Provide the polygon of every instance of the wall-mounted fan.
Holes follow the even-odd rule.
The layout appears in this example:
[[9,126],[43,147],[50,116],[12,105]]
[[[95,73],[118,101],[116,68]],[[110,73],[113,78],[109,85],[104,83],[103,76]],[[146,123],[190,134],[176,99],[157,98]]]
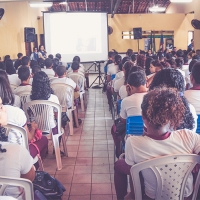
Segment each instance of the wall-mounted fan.
[[194,19],[191,21],[192,26],[196,29],[200,29],[200,20]]
[[110,26],[108,26],[108,35],[111,35],[113,32],[113,28]]

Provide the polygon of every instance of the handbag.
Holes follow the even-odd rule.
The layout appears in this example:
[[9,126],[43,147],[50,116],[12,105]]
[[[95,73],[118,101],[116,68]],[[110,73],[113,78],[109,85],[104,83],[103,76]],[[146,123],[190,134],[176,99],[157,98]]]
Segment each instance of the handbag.
[[51,176],[46,172],[42,171],[36,171],[36,175],[34,180],[33,183],[34,190],[37,191],[41,192],[47,199],[48,200],[61,200],[61,198],[63,194],[66,190],[64,186],[55,178]]
[[35,132],[33,139],[31,140],[31,144],[32,143],[41,139],[42,137],[42,131],[38,129],[36,129]]

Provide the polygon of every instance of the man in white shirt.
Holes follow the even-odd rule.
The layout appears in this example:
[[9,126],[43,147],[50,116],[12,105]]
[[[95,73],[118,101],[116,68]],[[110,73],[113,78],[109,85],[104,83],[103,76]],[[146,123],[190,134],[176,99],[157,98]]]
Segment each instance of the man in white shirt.
[[47,75],[49,78],[53,78],[55,75],[55,73],[53,69],[52,70],[53,64],[53,63],[52,59],[48,58],[46,58],[45,61],[46,70],[45,68],[42,68],[42,72],[43,70]]
[[[56,69],[56,73],[58,77],[59,78],[54,79],[51,83],[52,84],[58,83],[62,83],[66,84],[70,86],[74,89],[74,92],[78,92],[79,90],[79,89],[76,84],[72,79],[68,78],[67,77],[66,68],[63,66],[58,66]],[[72,107],[72,103],[71,98],[73,97],[67,97],[67,102],[68,108]],[[71,93],[72,95],[72,91],[68,91]]]
[[29,69],[31,74],[32,72],[32,71],[30,67],[30,58],[27,56],[23,56],[22,59],[21,63],[23,64],[21,65],[27,66]]
[[121,109],[120,113],[121,121],[125,123],[127,118],[130,116],[141,116],[141,104],[143,100],[144,95],[147,93],[146,82],[145,72],[143,71],[138,71],[130,74],[127,83],[126,88],[128,95],[128,97],[124,98],[122,101]]
[[14,94],[18,95],[19,97],[23,91],[24,94],[25,93],[30,94],[32,89],[32,87],[29,83],[31,77],[30,75],[30,71],[28,67],[26,66],[21,66],[20,68],[19,66],[18,72],[18,76],[21,81],[21,84],[14,90]]
[[190,76],[191,83],[193,84],[193,87],[188,90],[185,91],[184,95],[190,104],[192,104],[195,108],[197,114],[200,114],[200,62],[198,62],[193,66],[191,75]]

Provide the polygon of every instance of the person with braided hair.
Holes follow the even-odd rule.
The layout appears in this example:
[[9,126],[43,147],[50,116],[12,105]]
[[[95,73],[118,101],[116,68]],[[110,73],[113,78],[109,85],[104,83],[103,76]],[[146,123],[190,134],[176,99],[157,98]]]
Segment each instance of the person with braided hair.
[[[0,176],[4,176],[14,178],[24,178],[33,181],[35,177],[35,169],[33,165],[33,159],[28,151],[24,146],[16,144],[17,143],[9,143],[8,140],[5,129],[3,128],[7,123],[7,115],[5,107],[3,106],[1,98],[0,99]],[[25,200],[24,192],[21,188],[17,187],[10,186],[6,188],[5,195],[7,196],[11,196],[18,199],[19,200]]]
[[[118,200],[123,199],[134,199],[134,192],[132,187],[131,189],[131,193],[127,194],[127,175],[130,175],[130,168],[134,165],[138,163],[162,156],[177,154],[199,154],[200,150],[200,135],[197,134],[190,130],[186,129],[177,130],[181,125],[184,119],[186,108],[178,90],[176,88],[158,87],[148,92],[145,96],[141,105],[142,113],[142,117],[147,130],[142,136],[131,136],[126,140],[125,151],[125,159],[120,159],[115,162],[114,169],[115,169],[114,176],[115,187]],[[143,194],[143,199],[147,200],[151,200],[155,199],[157,187],[157,183],[155,175],[149,168],[142,171],[142,175],[144,179],[142,182]],[[186,187],[184,192],[185,200],[188,200],[193,191],[193,177],[191,173],[186,183]]]

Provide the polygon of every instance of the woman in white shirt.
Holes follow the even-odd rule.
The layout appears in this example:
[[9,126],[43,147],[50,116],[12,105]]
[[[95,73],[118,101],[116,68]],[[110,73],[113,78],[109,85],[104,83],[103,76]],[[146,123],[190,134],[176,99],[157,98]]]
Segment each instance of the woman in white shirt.
[[119,65],[122,65],[122,57],[120,55],[116,55],[114,58],[114,63],[113,63],[109,65],[108,66],[107,76],[107,80],[109,83],[112,79],[112,75],[116,75],[119,71]]
[[[121,159],[116,162],[114,167],[115,169],[115,186],[117,197],[117,199],[122,199],[126,196],[127,199],[134,199],[134,191],[127,195],[127,176],[130,175],[130,169],[132,165],[151,159],[163,156],[175,154],[199,154],[200,150],[200,135],[197,134],[187,129],[182,129],[177,131],[177,129],[181,124],[185,114],[185,106],[178,91],[174,88],[168,88],[164,87],[154,89],[145,95],[141,107],[143,120],[148,131],[142,136],[131,136],[127,139],[125,149],[125,159]],[[157,183],[155,175],[150,168],[142,171],[142,175],[144,179],[144,183],[142,188],[144,188],[143,199],[147,199],[152,200],[156,198]],[[190,174],[186,184],[184,194],[185,198],[189,197],[193,191],[193,178]]]
[[149,88],[151,90],[158,86],[165,85],[168,87],[176,88],[180,93],[181,98],[186,108],[185,110],[184,121],[178,128],[178,129],[182,129],[186,128],[195,132],[197,127],[197,117],[195,109],[193,105],[189,104],[185,97],[184,96],[184,91],[185,87],[184,80],[182,75],[178,70],[174,69],[164,69],[156,73],[156,74]]
[[[35,177],[35,170],[33,166],[33,160],[28,151],[25,147],[22,146],[17,144],[13,144],[8,142],[8,138],[5,134],[5,129],[1,127],[0,128],[0,176],[4,176],[14,178],[24,178],[33,181]],[[11,196],[18,199],[19,200],[25,200],[24,193],[24,192],[21,188],[17,187],[10,186],[6,188],[5,195],[7,196]],[[0,122],[1,126],[5,126],[7,123],[7,116],[5,107],[3,106],[1,98],[0,99]]]

